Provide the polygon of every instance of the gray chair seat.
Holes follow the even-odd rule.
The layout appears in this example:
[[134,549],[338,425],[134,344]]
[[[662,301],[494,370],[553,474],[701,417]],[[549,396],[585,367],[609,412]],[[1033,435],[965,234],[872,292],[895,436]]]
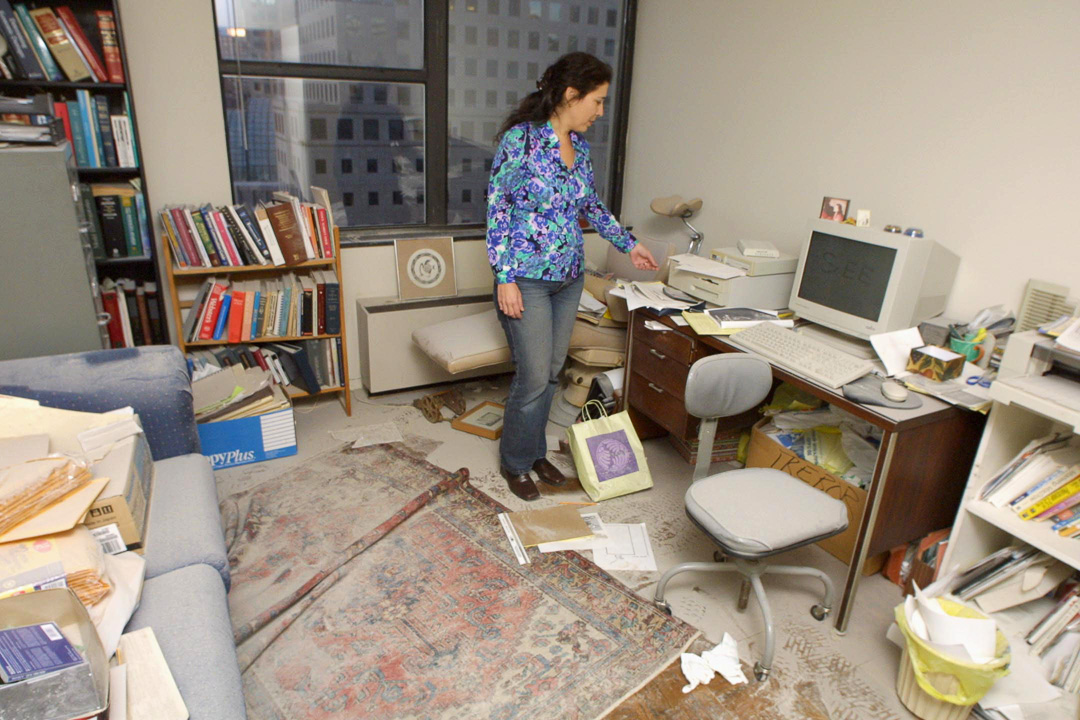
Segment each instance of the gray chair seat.
[[685,494],[686,511],[693,521],[730,553],[749,558],[765,557],[826,538],[844,530],[848,521],[844,503],[781,471],[768,468],[748,468],[723,473],[704,478],[692,484]]

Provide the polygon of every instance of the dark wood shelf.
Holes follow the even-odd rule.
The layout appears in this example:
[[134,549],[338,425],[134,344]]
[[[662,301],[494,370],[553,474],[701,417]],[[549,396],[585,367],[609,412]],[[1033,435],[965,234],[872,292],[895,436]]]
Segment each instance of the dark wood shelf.
[[95,264],[100,265],[110,266],[113,265],[121,265],[138,264],[151,262],[155,259],[150,256],[137,256],[133,257],[111,258],[95,258]]
[[98,168],[76,167],[77,173],[82,177],[94,178],[97,177],[104,177],[118,175],[128,175],[135,176],[141,174],[141,168],[137,167],[108,167]]
[[98,91],[122,91],[127,89],[126,84],[115,83],[83,82],[36,80],[19,79],[15,80],[7,79],[0,79],[0,88],[23,89],[68,90],[84,89]]

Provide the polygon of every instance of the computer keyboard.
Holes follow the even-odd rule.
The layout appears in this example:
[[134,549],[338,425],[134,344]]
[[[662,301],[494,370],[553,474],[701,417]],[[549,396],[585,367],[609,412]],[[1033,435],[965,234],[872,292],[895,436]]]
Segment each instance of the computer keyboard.
[[870,361],[857,358],[822,342],[801,335],[788,328],[783,328],[767,321],[730,335],[730,341],[754,352],[775,363],[828,387],[838,388],[869,373],[874,368]]

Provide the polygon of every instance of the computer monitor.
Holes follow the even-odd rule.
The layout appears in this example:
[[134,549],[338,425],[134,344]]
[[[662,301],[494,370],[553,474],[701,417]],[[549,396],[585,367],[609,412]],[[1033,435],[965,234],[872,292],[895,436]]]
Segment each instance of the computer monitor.
[[944,311],[959,263],[959,257],[933,240],[824,220],[813,220],[799,258],[789,304],[798,316],[849,335],[865,339],[874,334],[911,327]]

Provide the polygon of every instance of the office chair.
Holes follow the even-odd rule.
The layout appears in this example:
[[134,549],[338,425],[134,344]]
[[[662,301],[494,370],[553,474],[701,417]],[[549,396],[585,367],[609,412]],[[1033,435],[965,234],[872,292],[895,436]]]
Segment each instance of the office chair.
[[744,577],[737,608],[745,611],[752,587],[766,624],[764,657],[753,667],[757,681],[764,681],[770,673],[774,652],[774,627],[761,576],[766,574],[807,575],[820,579],[826,588],[823,601],[810,609],[813,617],[821,622],[830,614],[835,588],[826,573],[811,567],[760,564],[759,560],[842,533],[848,526],[845,504],[781,471],[769,468],[746,468],[707,476],[718,418],[736,415],[761,404],[772,388],[771,366],[761,357],[739,353],[726,353],[699,359],[689,370],[685,390],[686,411],[701,419],[697,461],[691,485],[685,496],[685,508],[690,520],[721,548],[713,554],[715,562],[686,562],[671,568],[661,576],[653,602],[670,613],[670,605],[664,601],[664,590],[674,575],[690,570],[741,573]]

